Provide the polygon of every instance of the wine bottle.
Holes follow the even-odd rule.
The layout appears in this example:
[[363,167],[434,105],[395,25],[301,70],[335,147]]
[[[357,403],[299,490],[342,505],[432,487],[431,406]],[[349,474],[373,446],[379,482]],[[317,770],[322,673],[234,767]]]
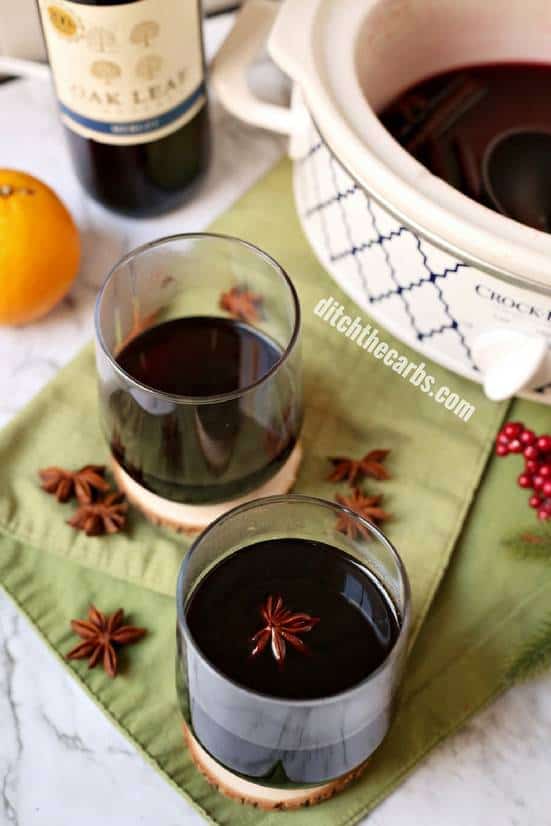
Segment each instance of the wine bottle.
[[88,194],[109,208],[132,215],[156,214],[175,207],[189,195],[206,170],[209,154],[209,132],[200,0],[37,0],[61,114],[77,175]]

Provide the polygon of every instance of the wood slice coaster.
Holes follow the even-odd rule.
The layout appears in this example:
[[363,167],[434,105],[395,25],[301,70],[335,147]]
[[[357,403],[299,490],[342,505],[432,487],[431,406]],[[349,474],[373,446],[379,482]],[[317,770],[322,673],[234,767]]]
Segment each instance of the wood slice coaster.
[[129,502],[141,510],[151,522],[169,527],[179,532],[194,533],[202,530],[224,513],[239,505],[263,497],[288,493],[295,483],[302,457],[302,448],[298,442],[283,467],[269,480],[259,488],[250,492],[242,497],[211,505],[189,505],[165,499],[149,491],[137,483],[121,466],[116,460],[112,458],[112,470],[117,486],[126,496]]
[[195,765],[211,785],[224,795],[234,800],[266,810],[290,810],[315,805],[329,799],[360,777],[366,768],[368,761],[341,777],[318,786],[301,789],[281,789],[257,784],[233,773],[215,761],[201,746],[185,722],[182,725],[185,740]]

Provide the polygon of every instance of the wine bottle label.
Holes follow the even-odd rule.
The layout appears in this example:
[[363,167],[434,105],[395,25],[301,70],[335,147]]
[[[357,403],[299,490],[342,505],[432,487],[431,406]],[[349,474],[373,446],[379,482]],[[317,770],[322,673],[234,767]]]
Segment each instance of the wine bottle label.
[[190,120],[205,103],[205,85],[203,69],[200,11],[197,0],[139,0],[118,5],[98,6],[59,0],[38,0],[50,61],[63,121],[69,128],[80,135],[107,144],[127,145],[154,141],[178,129]]

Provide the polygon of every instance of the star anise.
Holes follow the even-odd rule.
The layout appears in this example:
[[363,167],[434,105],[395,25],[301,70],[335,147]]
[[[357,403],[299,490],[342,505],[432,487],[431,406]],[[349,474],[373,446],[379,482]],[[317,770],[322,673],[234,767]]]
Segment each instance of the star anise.
[[128,507],[124,495],[117,492],[112,492],[97,501],[80,506],[68,523],[76,529],[82,530],[89,536],[98,536],[106,533],[113,534],[122,530],[125,526]]
[[259,294],[253,292],[243,285],[233,287],[228,291],[221,294],[220,299],[219,306],[236,318],[245,322],[251,323],[259,320],[262,316],[262,311],[263,297]]
[[105,466],[97,465],[86,465],[79,470],[73,472],[54,466],[39,470],[42,488],[56,497],[59,502],[66,502],[75,495],[81,504],[88,504],[92,502],[97,494],[109,490],[109,484],[104,478],[106,470]]
[[368,452],[363,458],[356,460],[346,457],[339,457],[329,458],[335,468],[327,478],[332,481],[337,481],[346,480],[353,486],[359,477],[369,476],[379,480],[385,480],[390,478],[390,474],[383,463],[391,450],[379,449]]
[[104,614],[91,604],[88,613],[88,620],[82,620],[75,619],[71,621],[71,629],[84,640],[77,645],[66,655],[66,659],[80,659],[89,658],[88,667],[93,668],[101,661],[105,671],[110,677],[115,678],[117,671],[117,657],[115,646],[120,646],[135,643],[147,633],[146,629],[128,625],[123,625],[124,611],[120,609],[111,615]]
[[[392,515],[378,506],[382,500],[382,495],[366,496],[359,488],[355,488],[351,496],[343,496],[339,494],[335,495],[336,501],[362,516],[375,525],[388,520]],[[344,533],[349,537],[353,539],[360,535],[366,538],[370,538],[369,530],[364,526],[360,524],[347,513],[341,513],[338,517],[336,526],[338,531]]]
[[298,651],[306,655],[310,653],[308,646],[299,638],[298,634],[303,634],[311,631],[320,620],[318,617],[313,617],[306,613],[295,613],[284,607],[282,597],[269,595],[260,610],[261,615],[266,624],[250,639],[253,644],[251,654],[252,658],[263,652],[270,641],[272,653],[278,665],[282,665],[286,655],[286,643],[288,643]]

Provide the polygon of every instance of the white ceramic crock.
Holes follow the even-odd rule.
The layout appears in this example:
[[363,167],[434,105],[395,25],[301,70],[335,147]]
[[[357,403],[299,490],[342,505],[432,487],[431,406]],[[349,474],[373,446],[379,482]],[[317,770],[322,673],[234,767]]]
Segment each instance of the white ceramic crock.
[[[281,7],[265,0],[250,0],[216,59],[211,79],[223,104],[237,116],[262,127],[289,134],[297,208],[306,234],[318,257],[340,286],[382,325],[429,358],[483,384],[489,397],[497,400],[519,394],[551,405],[551,236],[523,226],[470,200],[428,171],[396,143],[374,114],[409,85],[439,71],[470,64],[505,61],[550,62],[551,6],[548,0],[502,0],[485,4],[475,0],[287,0]],[[258,100],[247,86],[247,70],[266,40],[272,58],[294,81],[293,105],[288,109]]]

